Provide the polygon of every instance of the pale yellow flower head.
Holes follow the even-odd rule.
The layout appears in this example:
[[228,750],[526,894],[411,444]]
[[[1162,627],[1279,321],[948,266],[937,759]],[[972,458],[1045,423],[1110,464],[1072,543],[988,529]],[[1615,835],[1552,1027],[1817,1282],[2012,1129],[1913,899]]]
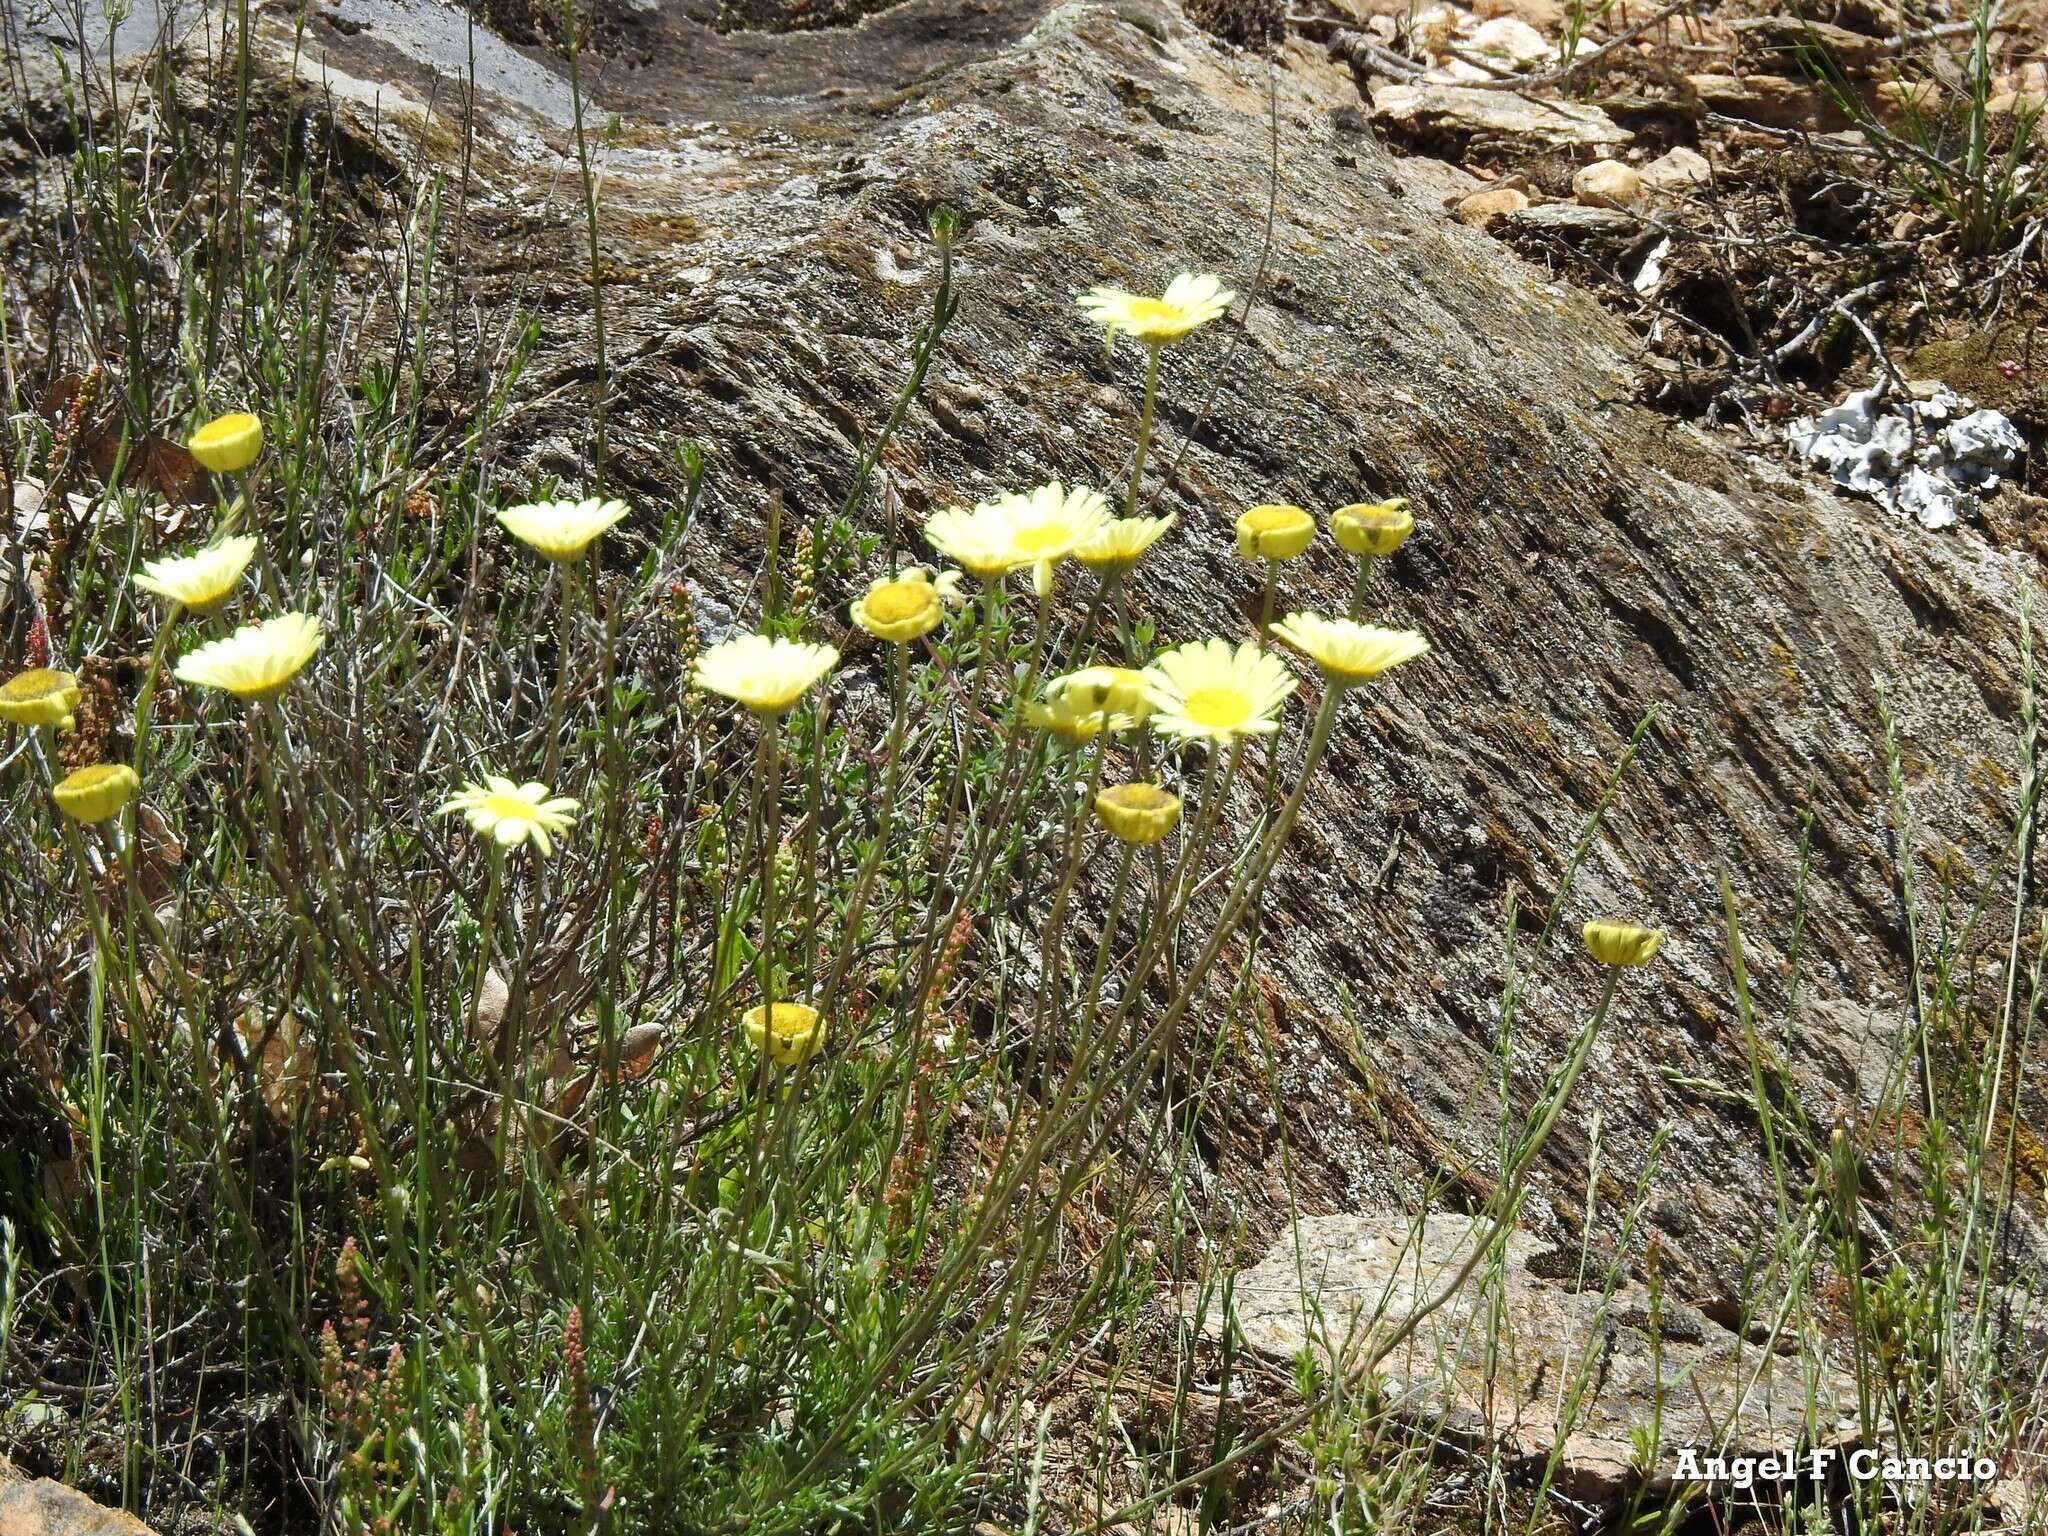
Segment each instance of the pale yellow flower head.
[[1176,522],[1177,513],[1163,518],[1149,517],[1120,518],[1111,521],[1073,550],[1074,558],[1087,567],[1109,575],[1127,573]]
[[880,577],[850,606],[853,623],[878,638],[895,643],[906,643],[930,632],[944,617],[945,599],[925,567],[912,566],[895,577]]
[[1331,516],[1332,535],[1343,550],[1358,556],[1386,556],[1395,552],[1414,531],[1415,522],[1405,497],[1395,497],[1383,502],[1351,504],[1337,509]]
[[1043,700],[1028,701],[1025,710],[1026,720],[1033,727],[1051,732],[1070,746],[1079,746],[1093,739],[1105,730],[1114,732],[1128,729],[1136,723],[1128,716],[1110,714],[1079,693],[1052,692]]
[[1094,806],[1098,821],[1115,837],[1126,844],[1147,845],[1162,841],[1178,822],[1182,808],[1182,800],[1153,782],[1130,782],[1106,787],[1096,795]]
[[304,612],[289,612],[258,623],[243,626],[226,637],[209,642],[186,654],[173,670],[179,682],[218,689],[246,698],[263,698],[279,692],[320,650],[324,636],[320,619]]
[[1137,669],[1096,664],[1051,680],[1046,687],[1047,696],[1071,699],[1078,708],[1103,710],[1138,721],[1148,717],[1152,710],[1145,673]]
[[1429,641],[1419,632],[1389,629],[1344,618],[1328,618],[1312,613],[1293,612],[1272,626],[1273,636],[1313,659],[1333,685],[1343,688],[1361,685],[1389,669],[1428,653]]
[[1155,709],[1150,724],[1161,733],[1184,738],[1228,742],[1247,734],[1268,734],[1277,729],[1277,712],[1297,683],[1280,658],[1247,641],[1234,648],[1219,637],[1185,644],[1157,656],[1148,668],[1148,692]]
[[60,811],[71,820],[86,823],[103,821],[117,813],[139,789],[139,779],[132,767],[122,764],[96,763],[73,771],[53,787],[53,797]]
[[65,730],[71,729],[81,696],[80,682],[72,673],[46,668],[33,668],[15,675],[0,687],[0,719],[22,726],[52,726]]
[[1629,968],[1645,966],[1657,953],[1665,939],[1664,932],[1614,920],[1597,919],[1586,923],[1583,932],[1584,943],[1594,959],[1603,965]]
[[251,413],[237,412],[216,417],[200,427],[188,441],[187,449],[201,466],[218,473],[229,473],[245,468],[258,456],[264,440],[261,421]]
[[700,656],[693,674],[693,685],[736,701],[758,715],[771,716],[785,712],[837,665],[840,653],[833,646],[756,634],[740,635],[707,649]]
[[1054,562],[1071,555],[1079,546],[1095,536],[1110,520],[1110,508],[1102,493],[1083,487],[1067,487],[1053,480],[1024,495],[1003,497],[1000,502],[1012,522],[1011,543],[1033,568],[1035,590],[1040,597],[1050,594]]
[[139,589],[174,601],[197,613],[205,613],[221,604],[233,591],[253,557],[259,541],[253,536],[231,537],[189,555],[163,558],[146,563],[132,581]]
[[580,558],[595,540],[630,514],[625,502],[614,499],[587,498],[579,501],[564,500],[521,504],[496,510],[495,515],[511,535],[554,562],[565,563]]
[[1312,543],[1315,531],[1314,519],[1304,510],[1292,505],[1269,504],[1252,507],[1237,519],[1236,530],[1240,556],[1247,560],[1287,560],[1299,555]]
[[1028,561],[1018,553],[1011,538],[1011,523],[996,503],[984,503],[972,508],[956,506],[938,510],[927,519],[924,536],[936,551],[954,561],[984,583],[997,581]]
[[437,809],[436,815],[462,814],[472,830],[507,849],[529,842],[543,858],[553,853],[553,839],[566,833],[573,823],[580,801],[570,797],[554,796],[546,785],[539,782],[516,783],[502,776],[487,774],[482,784],[467,783]]
[[1040,597],[1050,594],[1054,564],[1094,536],[1110,521],[1108,503],[1101,493],[1082,487],[1066,487],[1055,480],[1024,494],[1010,494],[971,509],[950,508],[935,514],[927,521],[926,537],[935,547],[986,581],[1025,567],[1033,568],[1035,589]]
[[1214,275],[1181,273],[1174,278],[1159,297],[1133,294],[1115,287],[1099,286],[1082,295],[1076,302],[1088,318],[1105,327],[1111,340],[1121,330],[1154,347],[1178,340],[1225,313],[1235,296]]
[[757,1050],[765,1050],[773,1060],[782,1065],[798,1065],[814,1055],[823,1047],[826,1031],[818,1009],[806,1004],[785,1001],[749,1009],[743,1016],[743,1027],[748,1039]]

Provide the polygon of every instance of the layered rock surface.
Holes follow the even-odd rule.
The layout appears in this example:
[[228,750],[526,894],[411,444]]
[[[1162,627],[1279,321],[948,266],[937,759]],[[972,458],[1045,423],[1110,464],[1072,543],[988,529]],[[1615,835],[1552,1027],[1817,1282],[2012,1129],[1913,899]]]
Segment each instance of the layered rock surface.
[[[1282,1224],[1281,1146],[1311,1208],[1394,1209],[1433,1175],[1482,1195],[1494,1129],[1506,899],[1517,902],[1516,1104],[1526,1106],[1597,990],[1591,965],[1558,937],[1539,953],[1536,922],[1631,731],[1655,714],[1557,930],[1601,912],[1644,918],[1672,932],[1659,966],[1628,984],[1579,1094],[1604,1114],[1603,1160],[1627,1183],[1660,1126],[1671,1133],[1652,1216],[1679,1300],[1725,1300],[1770,1203],[1755,1125],[1729,1106],[1749,1081],[1727,982],[1718,875],[1733,883],[1768,1039],[1818,1120],[1866,1112],[1904,1022],[1904,938],[1874,685],[1888,690],[1921,856],[2001,848],[2016,775],[2017,593],[2039,580],[2035,557],[1970,529],[1929,537],[1706,430],[1635,406],[1629,336],[1590,299],[1442,213],[1442,178],[1376,144],[1351,73],[1296,43],[1269,62],[1221,48],[1161,0],[909,0],[854,25],[793,34],[717,33],[670,3],[602,11],[582,68],[595,156],[610,365],[609,487],[648,509],[677,493],[676,444],[701,443],[712,469],[694,584],[711,639],[743,612],[773,485],[796,523],[829,517],[900,379],[936,273],[924,223],[934,203],[958,208],[960,313],[885,469],[908,531],[932,508],[1055,477],[1109,486],[1123,474],[1137,415],[1137,362],[1078,318],[1072,294],[1099,281],[1151,290],[1182,268],[1220,271],[1250,306],[1167,355],[1152,502],[1182,523],[1136,582],[1166,641],[1252,625],[1258,577],[1234,556],[1231,520],[1248,503],[1410,496],[1422,530],[1380,573],[1375,616],[1428,632],[1434,655],[1353,699],[1275,886],[1261,953],[1267,1043],[1230,1053],[1236,1091],[1211,1098],[1199,1172],[1259,1250]],[[437,169],[480,292],[481,352],[523,311],[542,329],[492,480],[516,488],[545,473],[588,484],[597,380],[566,69],[540,29],[522,44],[431,0],[338,0],[314,8],[300,47],[286,18],[262,22],[266,101],[296,125],[339,123],[361,154],[356,194],[401,228],[409,177]],[[1583,1112],[1550,1142],[1531,1219],[1563,1229],[1586,1204]],[[1341,606],[1350,564],[1327,542],[1285,572],[1285,606]],[[1804,811],[1813,817],[1796,1013],[1782,1018]],[[223,34],[203,20],[182,41],[195,80]],[[881,699],[879,661],[854,656],[849,698]]]

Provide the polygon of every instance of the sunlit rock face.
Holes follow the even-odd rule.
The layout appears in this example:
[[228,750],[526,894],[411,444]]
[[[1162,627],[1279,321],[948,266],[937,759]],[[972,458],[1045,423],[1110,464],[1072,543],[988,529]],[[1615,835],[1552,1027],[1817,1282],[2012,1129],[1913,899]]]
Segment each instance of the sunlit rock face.
[[[703,446],[710,482],[688,582],[708,640],[746,619],[771,487],[783,492],[786,526],[829,518],[902,379],[940,267],[926,228],[934,204],[958,209],[958,315],[858,522],[912,554],[931,510],[1052,479],[1114,490],[1134,439],[1143,357],[1127,342],[1110,351],[1072,300],[1098,282],[1155,292],[1179,270],[1214,271],[1241,295],[1229,318],[1166,351],[1147,502],[1180,523],[1133,577],[1163,643],[1251,630],[1262,576],[1235,556],[1233,521],[1249,505],[1410,498],[1419,530],[1374,576],[1367,617],[1428,634],[1431,655],[1351,695],[1264,915],[1252,1017],[1232,1027],[1188,1178],[1255,1258],[1283,1221],[1280,1148],[1308,1205],[1395,1209],[1434,1175],[1492,1165],[1511,898],[1516,998],[1509,1091],[1525,1108],[1598,991],[1593,965],[1566,940],[1588,916],[1625,915],[1670,931],[1656,965],[1628,978],[1570,1114],[1545,1151],[1527,1221],[1561,1231],[1587,1207],[1588,1114],[1602,1110],[1601,1168],[1626,1187],[1666,1132],[1653,1213],[1673,1296],[1703,1304],[1738,1287],[1733,1258],[1771,1213],[1756,1123],[1728,1106],[1750,1081],[1729,987],[1719,876],[1733,887],[1762,1028],[1793,1080],[1844,1106],[1865,1103],[1865,1029],[1904,1013],[1903,935],[1874,680],[1896,714],[1915,838],[1988,861],[2005,840],[2020,694],[2015,607],[2023,570],[1993,521],[1932,539],[1782,459],[1636,405],[1631,339],[1594,301],[1445,214],[1443,178],[1376,145],[1352,74],[1297,39],[1268,59],[1227,49],[1160,0],[908,0],[852,23],[778,33],[672,5],[602,5],[578,74],[597,192],[597,253],[609,335],[608,492],[648,509],[677,495],[679,442]],[[504,484],[560,475],[566,495],[588,486],[596,376],[569,72],[549,32],[399,0],[341,0],[312,8],[303,42],[264,12],[253,108],[273,144],[341,141],[348,173],[333,201],[361,225],[349,281],[368,291],[420,226],[408,188],[433,169],[469,275],[463,346],[486,357],[529,315],[540,335],[493,471]],[[1283,571],[1280,606],[1342,610],[1354,565],[1325,537]],[[1543,919],[1615,763],[1654,712],[1546,945]],[[843,707],[855,725],[886,711],[884,658],[847,641]],[[820,614],[860,595],[874,571],[828,574]],[[1793,915],[1803,905],[1799,1007],[1786,1002]],[[608,534],[605,557],[630,563],[653,525]],[[1189,1050],[1214,1048],[1215,1015],[1190,1022]],[[1910,1184],[1884,1144],[1872,1183]],[[1802,812],[1811,814],[1811,871],[1800,895]],[[1055,597],[1071,617],[1086,592],[1063,575]],[[1594,1224],[1613,1224],[1619,1203],[1597,1187]],[[189,46],[223,48],[218,17]]]

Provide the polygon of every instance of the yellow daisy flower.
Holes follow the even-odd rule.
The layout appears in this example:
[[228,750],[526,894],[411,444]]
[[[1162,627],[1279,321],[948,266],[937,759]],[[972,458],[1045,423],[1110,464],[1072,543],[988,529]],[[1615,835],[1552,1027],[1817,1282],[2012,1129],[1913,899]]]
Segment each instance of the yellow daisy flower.
[[542,857],[553,852],[553,839],[566,833],[573,823],[580,801],[569,797],[553,796],[547,785],[537,782],[518,784],[502,776],[487,774],[483,784],[467,783],[436,810],[437,815],[461,813],[473,831],[492,838],[500,847],[511,848],[530,841]]
[[1100,791],[1095,798],[1094,807],[1098,820],[1114,836],[1127,844],[1148,845],[1162,841],[1178,822],[1182,808],[1182,799],[1154,783],[1132,782],[1110,786]]
[[1096,534],[1110,520],[1107,500],[1098,492],[1053,481],[1024,494],[1010,494],[971,509],[949,508],[933,515],[926,524],[926,536],[933,546],[986,581],[1027,566],[1033,567],[1035,591],[1042,597],[1050,592],[1054,565]]
[[1137,295],[1114,287],[1099,286],[1082,295],[1076,302],[1087,317],[1106,328],[1111,341],[1119,330],[1155,347],[1176,341],[1225,313],[1235,296],[1214,275],[1181,273],[1172,279],[1162,296]]
[[1034,588],[1040,597],[1050,594],[1054,564],[1095,535],[1111,520],[1107,500],[1101,493],[1079,486],[1069,488],[1054,480],[1038,487],[1026,495],[1002,497],[1000,503],[1011,521],[1011,541],[1014,549],[1034,568]]
[[132,581],[139,589],[179,603],[196,613],[205,613],[218,606],[233,591],[254,555],[258,541],[254,536],[231,537],[190,555],[162,558],[145,564]]
[[1343,688],[1361,685],[1393,667],[1425,654],[1430,648],[1427,639],[1419,632],[1388,629],[1343,618],[1331,619],[1312,613],[1297,612],[1288,615],[1272,627],[1274,636],[1313,659],[1335,686]]
[[1300,555],[1314,539],[1315,523],[1307,512],[1297,506],[1269,504],[1252,507],[1237,519],[1236,530],[1240,556],[1246,560],[1285,560]]
[[756,1049],[765,1049],[773,1060],[783,1065],[796,1065],[815,1055],[823,1046],[826,1030],[818,1010],[810,1005],[793,1002],[778,1002],[770,1006],[756,1006],[743,1014],[743,1026],[748,1039]]
[[1247,734],[1264,734],[1276,731],[1278,709],[1297,685],[1281,659],[1249,641],[1234,647],[1220,638],[1188,643],[1159,655],[1148,669],[1148,692],[1155,709],[1150,722],[1156,731],[1184,738],[1227,742]]
[[1584,943],[1594,959],[1604,965],[1616,967],[1640,967],[1646,965],[1660,949],[1665,937],[1661,930],[1649,929],[1619,921],[1597,919],[1586,923],[1583,932]]
[[119,764],[96,763],[73,771],[53,787],[53,798],[62,814],[75,821],[89,823],[102,821],[116,814],[139,789],[139,778],[131,767]]
[[320,650],[325,635],[318,617],[302,612],[289,612],[258,623],[244,625],[226,637],[209,642],[186,654],[174,668],[174,676],[183,683],[219,689],[243,698],[263,698],[279,692]]
[[629,515],[627,504],[615,499],[586,498],[580,501],[567,500],[521,504],[496,510],[495,516],[511,535],[551,560],[562,564],[579,558],[597,538]]
[[258,456],[263,443],[263,430],[260,420],[251,413],[237,412],[216,417],[200,427],[188,441],[187,447],[193,458],[205,468],[218,473],[228,473],[244,469]]
[[1384,556],[1392,554],[1414,531],[1415,523],[1406,498],[1395,497],[1383,502],[1351,504],[1337,509],[1331,516],[1331,532],[1341,548],[1357,556]]
[[22,726],[54,726],[67,731],[73,727],[75,712],[81,697],[80,682],[74,674],[47,668],[33,668],[16,675],[0,686],[0,719]]
[[725,641],[702,652],[693,674],[693,685],[739,702],[758,715],[777,715],[785,712],[837,665],[840,653],[832,646],[749,633]]
[[1105,574],[1116,575],[1127,573],[1178,520],[1176,514],[1162,518],[1140,517],[1114,519],[1074,549],[1074,558],[1084,565]]
[[955,561],[982,582],[995,582],[1028,561],[1017,552],[1009,536],[1010,525],[995,503],[983,503],[971,509],[955,505],[935,512],[926,520],[925,539],[941,554]]
[[894,578],[882,577],[872,583],[865,594],[851,605],[851,617],[857,626],[878,638],[895,643],[907,643],[933,630],[944,617],[945,599],[926,568],[913,565]]
[[1152,712],[1145,672],[1127,667],[1099,665],[1083,668],[1053,680],[1046,687],[1047,696],[1073,699],[1078,707],[1103,710],[1130,718],[1134,722],[1144,719]]

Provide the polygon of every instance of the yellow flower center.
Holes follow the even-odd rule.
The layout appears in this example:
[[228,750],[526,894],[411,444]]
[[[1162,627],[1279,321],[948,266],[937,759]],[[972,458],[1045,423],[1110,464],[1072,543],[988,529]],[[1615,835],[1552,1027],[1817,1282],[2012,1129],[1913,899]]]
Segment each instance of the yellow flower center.
[[933,589],[926,582],[906,580],[890,583],[871,592],[865,600],[866,612],[879,624],[895,624],[920,616],[928,610],[934,599]]
[[1176,798],[1157,785],[1148,783],[1129,783],[1112,787],[1103,792],[1104,797],[1121,808],[1136,812],[1146,812],[1164,810],[1174,803]]
[[1194,690],[1187,695],[1182,712],[1190,721],[1202,726],[1215,729],[1228,729],[1241,725],[1252,713],[1252,700],[1236,688],[1207,687]]
[[502,819],[522,820],[531,818],[535,809],[532,803],[520,796],[501,792],[494,792],[485,797],[481,808]]
[[1132,328],[1141,331],[1175,326],[1184,322],[1185,317],[1180,308],[1155,297],[1135,296],[1127,300],[1126,305]]
[[1049,522],[1038,526],[1021,529],[1015,535],[1014,542],[1020,552],[1035,556],[1070,542],[1073,537],[1072,531],[1065,523]]
[[774,1004],[770,1012],[769,1027],[778,1037],[789,1038],[800,1036],[808,1032],[814,1027],[817,1017],[816,1010],[806,1005],[783,1002]]
[[1261,534],[1298,529],[1305,523],[1311,522],[1302,510],[1289,506],[1274,505],[1256,508],[1245,514],[1244,520],[1247,526],[1255,532]]
[[27,703],[36,702],[55,697],[76,687],[76,680],[69,675],[50,669],[37,668],[24,672],[9,680],[1,692],[11,700]]

